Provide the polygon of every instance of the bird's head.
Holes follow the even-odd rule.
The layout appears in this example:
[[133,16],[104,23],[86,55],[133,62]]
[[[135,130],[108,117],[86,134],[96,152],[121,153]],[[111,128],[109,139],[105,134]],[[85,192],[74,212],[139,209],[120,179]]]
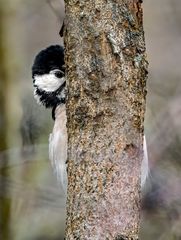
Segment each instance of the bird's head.
[[34,92],[34,96],[38,103],[45,106],[47,108],[54,108],[58,105],[62,103],[65,103],[65,88],[66,82],[65,82],[64,51],[63,47],[58,45],[53,45],[39,52],[35,58],[32,68],[32,71],[33,85],[35,89]]

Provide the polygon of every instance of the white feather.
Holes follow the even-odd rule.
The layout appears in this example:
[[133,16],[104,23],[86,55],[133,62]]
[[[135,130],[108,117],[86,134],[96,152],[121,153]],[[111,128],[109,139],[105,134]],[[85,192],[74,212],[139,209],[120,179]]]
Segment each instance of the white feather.
[[41,100],[40,102],[40,97],[36,92],[37,88],[35,88],[34,91],[34,97],[38,105],[42,105]]
[[141,187],[143,188],[145,184],[147,178],[149,174],[149,170],[148,159],[147,148],[146,139],[144,135],[143,143],[143,147],[144,155],[143,160],[141,166]]
[[67,184],[67,174],[66,169],[67,149],[67,133],[66,122],[67,120],[65,107],[64,103],[63,105],[59,105],[56,109],[55,116],[55,121],[54,125],[53,130],[49,137],[49,157],[51,161],[52,165],[53,168],[58,178],[58,180],[62,185],[63,188],[66,194]]
[[66,95],[65,94],[65,89],[64,87],[60,93],[55,96],[60,99],[65,99]]
[[38,87],[38,88],[47,92],[53,92],[57,90],[64,82],[65,81],[64,77],[60,78],[56,77],[54,73],[53,72],[49,72],[51,73],[40,75],[35,75],[34,78],[34,85]]

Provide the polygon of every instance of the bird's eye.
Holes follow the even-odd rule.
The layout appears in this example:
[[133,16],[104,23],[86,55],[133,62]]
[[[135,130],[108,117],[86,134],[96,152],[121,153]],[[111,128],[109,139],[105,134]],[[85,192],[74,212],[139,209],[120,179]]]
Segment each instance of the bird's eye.
[[56,72],[55,71],[55,76],[58,78],[62,78],[64,75],[64,73],[60,71]]
[[55,70],[50,71],[50,73],[53,73],[57,78],[61,78],[64,77],[64,72],[60,71],[62,70],[55,69]]

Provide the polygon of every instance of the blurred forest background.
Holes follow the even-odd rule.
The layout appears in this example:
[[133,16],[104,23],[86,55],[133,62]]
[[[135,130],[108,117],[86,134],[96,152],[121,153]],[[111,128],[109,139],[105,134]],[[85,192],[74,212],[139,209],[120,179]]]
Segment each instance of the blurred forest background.
[[[52,44],[63,43],[58,34],[64,15],[64,6],[61,0],[0,0],[0,240],[48,240],[63,239],[65,222],[65,198],[61,189],[58,185],[48,160],[48,137],[53,125],[51,117],[51,112],[37,105],[33,97],[31,73],[31,68],[34,57],[40,50]],[[150,166],[150,176],[143,194],[143,207],[142,216],[141,239],[146,240],[181,240],[181,113],[181,46],[181,0],[144,0],[144,24],[148,58],[150,64],[149,73],[146,117],[145,128]]]

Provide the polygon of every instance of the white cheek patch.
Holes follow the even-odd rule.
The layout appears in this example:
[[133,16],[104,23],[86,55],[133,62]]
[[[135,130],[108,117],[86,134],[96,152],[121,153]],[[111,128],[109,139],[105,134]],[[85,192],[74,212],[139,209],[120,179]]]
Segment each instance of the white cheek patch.
[[50,74],[36,75],[34,77],[34,86],[35,84],[38,88],[47,92],[53,92],[57,90],[63,83],[65,81],[64,77],[60,78],[58,78],[52,73],[48,73]]

